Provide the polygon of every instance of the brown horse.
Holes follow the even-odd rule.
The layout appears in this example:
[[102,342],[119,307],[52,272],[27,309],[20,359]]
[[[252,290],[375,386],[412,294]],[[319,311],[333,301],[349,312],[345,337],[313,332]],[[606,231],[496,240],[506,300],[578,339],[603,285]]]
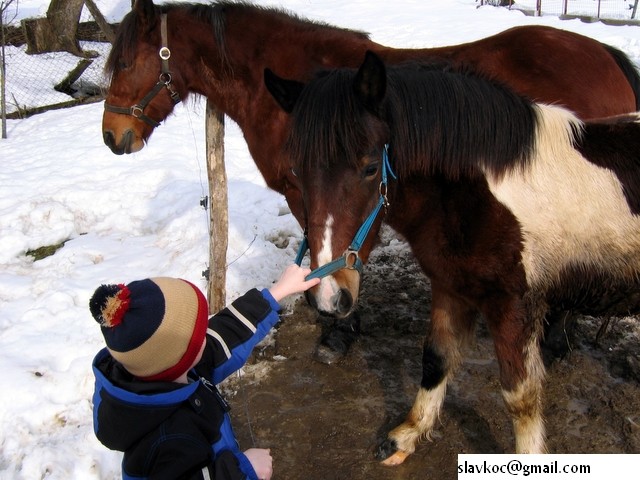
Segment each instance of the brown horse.
[[[405,239],[431,283],[431,315],[422,355],[423,373],[415,403],[405,421],[391,432],[377,453],[391,466],[402,462],[414,450],[419,439],[430,434],[443,404],[447,381],[461,361],[461,348],[472,335],[479,315],[485,320],[492,337],[499,366],[503,397],[514,426],[516,453],[543,453],[545,449],[542,397],[544,370],[539,346],[545,315],[554,307],[592,315],[627,315],[640,312],[640,116],[620,116],[613,121],[584,123],[561,107],[533,103],[500,84],[459,69],[412,63],[389,67],[369,51],[360,69],[339,69],[321,73],[306,86],[265,71],[265,83],[284,110],[292,113],[292,130],[286,146],[304,198],[312,267],[325,276],[312,293],[314,306],[325,312],[348,316],[358,299],[360,283],[359,266],[367,260],[383,220]],[[342,269],[333,273],[326,267],[337,263]]]
[[[263,85],[263,69],[268,66],[283,76],[301,81],[308,80],[318,67],[358,66],[366,50],[372,50],[390,64],[412,59],[443,59],[468,66],[505,82],[521,94],[537,100],[566,106],[582,118],[603,117],[638,110],[640,80],[631,62],[622,52],[590,38],[566,31],[542,26],[517,27],[475,42],[432,49],[396,49],[373,43],[366,34],[306,20],[277,9],[226,1],[215,2],[211,5],[171,4],[156,7],[151,0],[137,0],[133,9],[122,21],[107,63],[111,79],[106,98],[102,129],[105,142],[117,155],[141,150],[156,126],[170,114],[176,102],[185,99],[189,93],[202,94],[240,126],[252,157],[269,187],[284,195],[295,217],[302,223],[303,217],[301,197],[282,146],[289,129],[287,116],[282,113]],[[161,21],[163,12],[167,16],[163,40]]]

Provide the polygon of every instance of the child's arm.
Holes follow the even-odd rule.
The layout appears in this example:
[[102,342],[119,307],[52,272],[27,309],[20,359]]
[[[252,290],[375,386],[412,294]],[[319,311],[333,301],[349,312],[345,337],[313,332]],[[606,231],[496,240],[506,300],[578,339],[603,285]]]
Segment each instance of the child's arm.
[[294,265],[287,268],[279,280],[268,290],[259,291],[254,288],[209,319],[209,328],[207,332],[207,345],[201,362],[196,368],[199,373],[217,384],[232,373],[242,367],[254,348],[269,332],[279,319],[278,312],[280,308],[278,300],[294,293],[301,292],[318,283],[318,279],[305,281],[304,277],[309,273],[309,269]]

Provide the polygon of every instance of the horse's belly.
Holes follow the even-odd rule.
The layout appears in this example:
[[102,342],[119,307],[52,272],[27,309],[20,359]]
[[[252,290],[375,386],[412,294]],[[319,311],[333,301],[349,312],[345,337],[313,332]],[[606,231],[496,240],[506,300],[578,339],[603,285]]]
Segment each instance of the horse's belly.
[[615,278],[596,270],[569,268],[561,272],[557,282],[547,288],[546,293],[546,298],[551,311],[571,311],[585,315],[598,316],[626,316],[640,313],[640,278]]

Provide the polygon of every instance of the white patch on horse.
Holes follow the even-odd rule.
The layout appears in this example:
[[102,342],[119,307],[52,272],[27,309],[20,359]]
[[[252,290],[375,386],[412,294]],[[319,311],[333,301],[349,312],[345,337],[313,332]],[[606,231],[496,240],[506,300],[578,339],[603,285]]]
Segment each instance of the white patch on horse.
[[540,454],[547,453],[545,442],[545,427],[543,417],[542,396],[542,387],[545,376],[545,370],[538,347],[538,335],[534,334],[524,351],[525,357],[526,378],[512,391],[502,391],[504,400],[512,419],[516,441],[516,454]]
[[[328,276],[321,279],[316,296],[316,302],[320,311],[331,312],[335,310],[333,299],[338,291],[339,293],[339,288],[333,276]],[[321,266],[333,261],[332,244],[332,228],[334,221],[333,216],[329,215],[326,220],[321,249],[317,253],[316,259],[317,265]]]
[[405,422],[404,422],[389,433],[389,438],[394,439],[399,450],[408,454],[414,453],[416,444],[422,439],[429,439],[434,425],[439,416],[440,411],[445,398],[447,382],[447,376],[434,388],[429,390],[420,387],[412,408]]
[[495,197],[514,213],[521,225],[524,239],[523,260],[529,285],[546,289],[557,281],[562,270],[567,267],[591,266],[621,278],[635,277],[640,270],[640,217],[633,215],[624,196],[622,186],[613,172],[587,161],[572,145],[573,136],[572,127],[580,131],[582,124],[571,112],[556,106],[537,105],[539,126],[536,136],[536,151],[529,167],[524,170],[516,169],[497,179],[487,174],[488,185]]

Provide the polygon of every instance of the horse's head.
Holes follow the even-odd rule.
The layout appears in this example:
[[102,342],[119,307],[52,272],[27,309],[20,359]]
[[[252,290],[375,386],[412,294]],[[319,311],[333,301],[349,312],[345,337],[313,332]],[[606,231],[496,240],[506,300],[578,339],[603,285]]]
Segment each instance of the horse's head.
[[104,142],[116,154],[131,153],[141,150],[156,126],[170,114],[177,102],[186,97],[187,93],[183,80],[178,72],[170,69],[176,62],[172,59],[168,37],[166,15],[161,13],[151,0],[137,0],[131,12],[126,15],[118,30],[117,36],[106,64],[106,70],[111,78],[105,101],[105,109],[102,126]]
[[386,185],[382,185],[385,147],[390,132],[378,115],[386,91],[386,73],[382,62],[372,54],[367,54],[366,60],[359,70],[343,69],[320,75],[305,86],[295,81],[282,79],[267,69],[264,83],[283,109],[292,114],[292,129],[288,143],[288,152],[303,195],[308,242],[311,253],[311,268],[316,269],[342,257],[341,269],[323,278],[320,284],[307,293],[308,301],[320,311],[342,317],[351,313],[358,299],[360,286],[360,273],[357,264],[366,262],[377,237],[386,205]]

